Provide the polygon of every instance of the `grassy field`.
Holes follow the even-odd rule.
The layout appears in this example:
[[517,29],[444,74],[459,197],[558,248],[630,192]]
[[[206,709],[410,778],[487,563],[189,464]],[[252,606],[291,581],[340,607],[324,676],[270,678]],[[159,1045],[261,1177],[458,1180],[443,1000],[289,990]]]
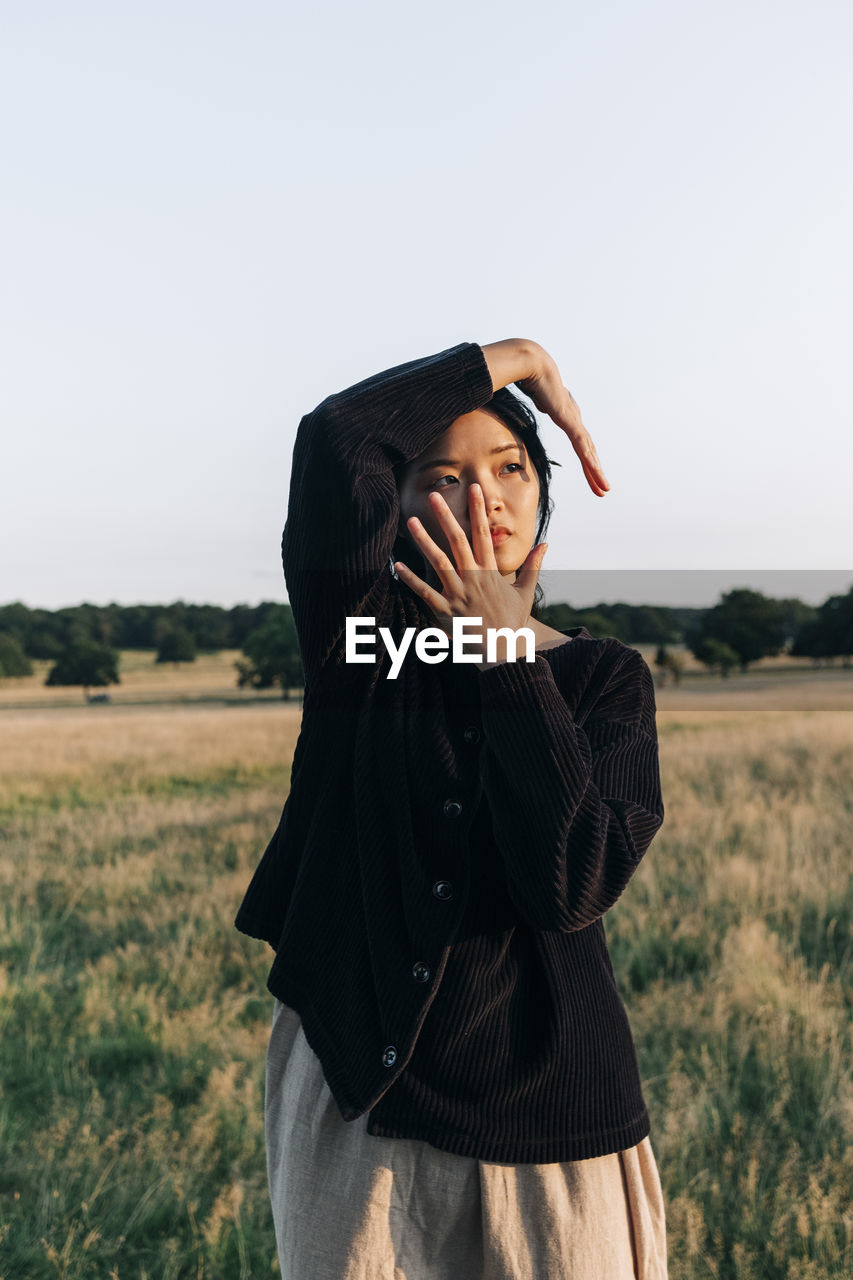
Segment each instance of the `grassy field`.
[[[278,1274],[262,1147],[263,1069],[272,1002],[264,984],[272,952],[233,929],[235,908],[282,809],[301,711],[277,698],[245,705],[124,705],[63,707],[0,690],[0,881],[3,915],[0,967],[0,1280],[232,1280]],[[839,671],[788,702],[782,686],[706,682],[707,691],[663,689],[658,696],[666,822],[630,887],[606,919],[613,962],[635,1032],[667,1205],[672,1280],[816,1280],[853,1275],[853,1090],[851,1046],[853,871],[853,677]],[[179,677],[163,671],[137,701],[177,691]],[[228,692],[209,671],[189,691]]]
[[[685,669],[679,685],[674,685],[671,675],[662,686],[658,675],[658,702],[662,709],[701,709],[705,707],[760,710],[773,709],[853,709],[853,668],[833,667],[815,668],[811,660],[781,656],[756,662],[744,673],[736,671],[725,679],[709,672],[682,647],[679,651]],[[200,654],[192,664],[156,664],[154,650],[124,650],[120,656],[121,683],[93,693],[108,692],[111,705],[130,706],[195,705],[202,703],[248,706],[281,699],[280,690],[239,689],[236,684],[235,661],[242,656],[239,649]],[[44,680],[53,663],[34,659],[32,676],[21,678],[0,678],[0,711],[85,706],[82,688],[46,687]],[[656,645],[639,645],[648,663],[654,664]]]
[[[120,684],[91,691],[95,693],[108,692],[111,703],[122,705],[209,701],[249,704],[262,700],[281,701],[281,692],[274,690],[238,689],[234,661],[243,656],[239,650],[225,650],[200,654],[195,662],[186,664],[157,664],[155,650],[123,650],[120,654]],[[0,709],[14,709],[18,707],[75,707],[85,703],[81,687],[47,687],[44,682],[53,662],[45,660],[32,660],[33,673],[30,677],[0,679]]]

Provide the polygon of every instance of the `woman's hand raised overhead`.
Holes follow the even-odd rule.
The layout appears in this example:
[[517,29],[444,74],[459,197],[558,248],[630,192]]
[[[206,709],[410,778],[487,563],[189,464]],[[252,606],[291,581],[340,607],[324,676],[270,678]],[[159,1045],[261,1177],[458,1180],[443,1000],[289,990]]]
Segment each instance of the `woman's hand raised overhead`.
[[568,437],[581,463],[589,486],[597,496],[603,496],[610,488],[589,433],[583,423],[579,406],[563,383],[562,377],[554,360],[538,343],[524,339],[509,339],[482,346],[492,380],[494,389],[513,383],[532,400],[537,409],[549,416]]

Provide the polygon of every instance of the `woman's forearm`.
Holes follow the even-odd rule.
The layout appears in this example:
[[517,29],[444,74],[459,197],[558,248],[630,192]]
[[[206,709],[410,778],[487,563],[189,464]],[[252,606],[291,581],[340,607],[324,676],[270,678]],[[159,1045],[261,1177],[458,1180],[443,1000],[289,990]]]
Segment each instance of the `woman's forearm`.
[[543,350],[537,343],[530,340],[514,338],[488,344],[481,347],[489,370],[494,390],[504,387],[531,377],[541,371]]

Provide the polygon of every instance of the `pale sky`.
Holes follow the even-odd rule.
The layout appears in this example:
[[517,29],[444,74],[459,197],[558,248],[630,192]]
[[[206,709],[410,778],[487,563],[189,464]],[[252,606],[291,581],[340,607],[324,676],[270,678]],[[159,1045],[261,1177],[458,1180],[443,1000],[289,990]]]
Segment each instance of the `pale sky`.
[[327,395],[387,367],[464,342],[530,337],[550,351],[580,406],[613,489],[603,500],[590,493],[564,435],[541,414],[542,433],[556,469],[547,570],[607,576],[628,599],[631,578],[673,569],[683,603],[712,603],[717,590],[767,571],[812,571],[818,600],[853,583],[853,431],[849,369],[853,344],[852,10],[847,0],[600,3],[433,0],[433,4],[198,2],[0,4],[0,103],[3,171],[0,402],[3,426],[0,599],[51,608],[78,603],[250,602],[287,599],[279,559],[294,433],[300,417]]

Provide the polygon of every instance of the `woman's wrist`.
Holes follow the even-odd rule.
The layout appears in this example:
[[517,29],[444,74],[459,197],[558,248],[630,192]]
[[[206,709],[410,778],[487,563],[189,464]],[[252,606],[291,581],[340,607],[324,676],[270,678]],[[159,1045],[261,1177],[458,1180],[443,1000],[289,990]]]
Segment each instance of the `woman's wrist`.
[[514,338],[488,344],[481,346],[488,367],[494,391],[534,376],[542,370],[544,351],[539,344],[531,340]]

